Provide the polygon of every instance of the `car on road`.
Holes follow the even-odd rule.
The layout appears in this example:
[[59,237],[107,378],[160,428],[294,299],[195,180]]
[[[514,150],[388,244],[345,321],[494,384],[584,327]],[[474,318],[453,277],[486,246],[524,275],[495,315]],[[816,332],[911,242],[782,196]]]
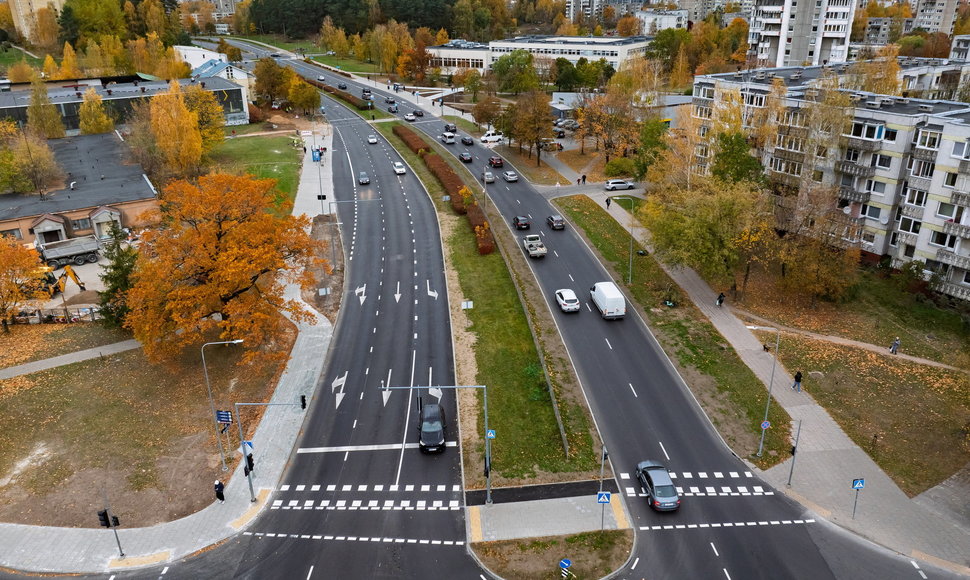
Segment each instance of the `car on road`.
[[457,131],[457,127],[455,124],[451,123],[446,123],[444,126],[444,131],[447,132],[456,133]]
[[318,75],[320,76],[317,76],[317,81],[322,81],[320,82],[326,81],[326,77],[322,75]]
[[465,151],[459,154],[459,158],[461,162],[467,163],[471,163],[473,160],[472,156],[469,152]]
[[563,230],[565,227],[565,220],[561,215],[555,214],[547,217],[546,224],[553,230]]
[[499,168],[505,166],[502,158],[498,156],[491,156],[488,160],[488,166],[495,168]]
[[401,162],[398,161],[393,163],[393,169],[395,174],[402,175],[406,173],[406,169],[405,165]]
[[347,88],[347,84],[343,82],[339,82],[337,86],[339,88],[337,89],[346,90]]
[[444,451],[446,447],[445,434],[447,425],[445,415],[443,408],[439,403],[425,404],[421,404],[420,398],[419,403],[420,409],[418,430],[420,431],[419,442],[419,447],[422,452],[427,453],[439,453]]
[[557,128],[553,130],[554,136],[558,138],[563,138],[567,135],[566,134],[564,130],[560,128]]
[[495,179],[494,175],[492,172],[488,171],[483,171],[482,175],[481,177],[484,183],[494,183]]
[[455,144],[455,135],[449,132],[445,132],[438,137],[443,143],[448,144]]
[[678,492],[666,467],[657,461],[647,460],[636,464],[636,477],[647,496],[650,506],[657,511],[674,511],[680,507],[680,500]]
[[605,191],[612,191],[620,189],[635,189],[635,184],[629,180],[619,179],[611,179],[606,182],[605,187]]
[[360,171],[358,177],[358,183],[361,185],[366,185],[370,183],[370,181],[369,177],[367,173],[363,171]]
[[272,58],[280,58],[282,55],[279,53],[271,53],[270,56]]
[[415,109],[413,112],[413,114],[417,117],[423,117],[424,115],[424,111],[419,109]]
[[409,122],[414,122],[416,119],[415,115],[411,113],[408,113],[404,115],[404,119]]
[[392,97],[388,96],[384,98],[384,102],[387,104],[395,104],[396,102],[396,100]]
[[461,142],[463,145],[470,146],[474,145],[474,139],[471,137],[466,135],[461,137]]
[[378,140],[376,136],[372,134],[367,137],[367,142],[370,144],[374,144],[378,143]]
[[515,216],[513,219],[513,224],[516,229],[530,229],[531,225],[531,219],[526,216]]
[[555,292],[556,299],[560,309],[564,312],[580,312],[581,304],[575,292],[571,289],[560,289]]
[[503,179],[507,182],[517,182],[519,178],[517,174],[513,171],[509,170],[510,171],[504,171],[502,175]]

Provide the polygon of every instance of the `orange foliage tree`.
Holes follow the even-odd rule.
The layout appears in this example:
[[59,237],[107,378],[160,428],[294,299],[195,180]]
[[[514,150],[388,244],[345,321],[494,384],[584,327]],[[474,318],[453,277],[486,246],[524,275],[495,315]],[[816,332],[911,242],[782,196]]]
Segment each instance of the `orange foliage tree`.
[[45,274],[38,253],[9,236],[0,235],[0,324],[5,332],[9,332],[8,323],[9,319],[21,307],[32,300],[47,297],[40,284]]
[[289,215],[290,204],[276,202],[275,181],[221,174],[200,177],[197,184],[175,180],[164,189],[157,226],[145,234],[128,300],[131,311],[125,323],[141,341],[149,358],[156,361],[176,355],[183,347],[196,346],[217,332],[221,340],[244,339],[249,359],[284,330],[281,312],[296,320],[306,320],[312,315],[297,301],[283,295],[287,282],[306,290],[316,283],[309,267],[320,262],[315,256],[321,245],[309,236],[309,218]]

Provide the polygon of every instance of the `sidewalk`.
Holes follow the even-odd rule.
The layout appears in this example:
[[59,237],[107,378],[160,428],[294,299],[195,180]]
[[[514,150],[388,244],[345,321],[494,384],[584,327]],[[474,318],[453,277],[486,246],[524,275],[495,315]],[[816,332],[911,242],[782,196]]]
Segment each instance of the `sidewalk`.
[[[265,506],[286,467],[306,415],[299,405],[300,395],[313,396],[324,365],[324,354],[328,351],[333,329],[327,318],[317,315],[311,324],[300,323],[289,361],[270,402],[281,406],[268,406],[252,440],[257,460],[257,468],[254,472],[255,503],[251,501],[249,488],[241,463],[226,486],[224,504],[214,503],[199,512],[178,520],[144,528],[119,528],[118,535],[126,557],[120,557],[113,533],[100,528],[60,528],[0,523],[0,567],[33,572],[94,573],[172,562],[232,537],[251,523]],[[308,150],[303,166],[293,212],[313,216],[320,213],[319,190],[332,195],[331,163],[327,162],[321,167],[312,162],[309,147],[325,145],[330,149],[332,135],[304,137]],[[95,357],[114,348],[114,352],[139,347],[137,341],[126,341],[46,360],[3,369],[0,373],[19,375],[27,368],[41,369]],[[291,285],[286,288],[286,298],[301,300],[298,287]],[[212,489],[199,491],[212,495]]]
[[[792,458],[764,472],[752,467],[768,483],[821,516],[865,538],[905,555],[965,574],[970,574],[970,530],[961,525],[960,516],[940,516],[948,511],[944,503],[937,503],[930,510],[925,507],[934,500],[926,493],[918,502],[907,497],[864,451],[854,444],[827,412],[805,392],[797,393],[790,388],[793,380],[788,371],[778,364],[771,389],[772,395],[792,417],[791,433],[801,424],[797,458],[791,484],[787,485]],[[765,352],[761,342],[732,311],[729,303],[719,309],[714,303],[717,294],[691,269],[663,267],[766,386],[770,383],[774,353]],[[625,229],[630,222],[629,213],[615,202],[608,210]],[[856,492],[851,489],[852,480],[865,478],[865,489],[859,493],[858,506],[853,519],[853,504]],[[608,192],[596,191],[586,194],[605,209]],[[642,245],[649,246],[648,233],[642,228],[637,228],[635,234]],[[743,458],[748,450],[735,450]]]

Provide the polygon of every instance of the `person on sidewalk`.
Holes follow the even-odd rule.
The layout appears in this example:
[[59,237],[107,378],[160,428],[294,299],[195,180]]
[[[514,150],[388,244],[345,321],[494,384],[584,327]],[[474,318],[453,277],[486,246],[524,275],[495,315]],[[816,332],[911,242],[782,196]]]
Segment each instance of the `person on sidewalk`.
[[223,483],[219,480],[215,480],[214,489],[216,498],[218,499],[220,503],[224,503],[225,501],[224,491],[224,487]]
[[577,185],[580,185],[581,183],[581,178],[579,177],[577,177]]
[[889,349],[889,350],[892,354],[896,355],[900,344],[900,338],[897,336],[892,343]]
[[801,389],[802,373],[798,370],[794,376],[794,382],[792,386],[792,389],[800,393]]
[[587,176],[584,174],[581,176],[582,184],[585,185],[587,180]]
[[609,209],[611,204],[611,199],[612,198],[608,197],[606,199],[606,205],[607,209]]
[[722,291],[718,296],[716,300],[716,305],[717,307],[721,307],[726,297],[724,293]]

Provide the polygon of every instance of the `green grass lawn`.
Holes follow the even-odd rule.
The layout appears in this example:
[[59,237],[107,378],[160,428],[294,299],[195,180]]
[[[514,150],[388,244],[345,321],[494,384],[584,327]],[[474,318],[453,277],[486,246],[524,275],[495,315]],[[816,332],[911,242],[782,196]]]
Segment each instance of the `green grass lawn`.
[[44,60],[36,58],[30,56],[18,49],[12,47],[2,51],[0,51],[0,67],[5,69],[22,60],[26,60],[27,63],[34,67],[41,68]]
[[321,50],[317,45],[308,40],[284,40],[282,36],[269,34],[261,35],[235,35],[225,37],[227,38],[234,38],[242,40],[252,40],[274,46],[287,51],[299,53],[299,49],[303,49],[308,53],[314,53]]
[[0,369],[54,357],[78,351],[132,339],[131,333],[123,330],[106,329],[98,324],[88,323],[74,324],[10,325],[10,333],[0,333],[0,351],[5,354],[0,359]]
[[[351,58],[341,58],[336,56],[314,55],[311,60],[348,72],[355,73],[364,73],[373,74],[379,72],[379,66],[375,63],[364,62]],[[315,49],[315,52],[320,49]]]
[[[572,196],[554,200],[571,222],[584,233],[603,260],[617,275],[617,281],[625,284],[635,300],[643,309],[651,328],[666,351],[683,368],[695,370],[712,380],[718,392],[728,399],[728,409],[713,415],[710,408],[705,407],[712,420],[739,455],[749,455],[752,461],[765,468],[785,458],[790,445],[788,429],[770,429],[765,439],[765,452],[761,458],[752,457],[757,448],[737,448],[741,443],[730,440],[729,431],[739,429],[757,437],[761,436],[760,423],[763,418],[767,395],[766,387],[741,360],[732,349],[724,348],[725,340],[702,314],[691,304],[650,255],[634,255],[633,284],[626,284],[629,272],[630,234],[598,205],[585,196]],[[772,401],[768,419],[775,425],[789,425],[790,418],[785,410]],[[672,299],[677,305],[674,309],[662,306],[665,299]],[[634,244],[634,252],[643,248]],[[733,425],[721,424],[729,420]]]
[[[227,139],[213,152],[214,165],[212,170],[232,173],[237,172],[244,172],[259,178],[272,178],[277,180],[277,188],[290,202],[294,199],[301,169],[302,141],[291,136],[255,136],[250,137]],[[299,147],[294,146],[294,142],[299,143]]]

